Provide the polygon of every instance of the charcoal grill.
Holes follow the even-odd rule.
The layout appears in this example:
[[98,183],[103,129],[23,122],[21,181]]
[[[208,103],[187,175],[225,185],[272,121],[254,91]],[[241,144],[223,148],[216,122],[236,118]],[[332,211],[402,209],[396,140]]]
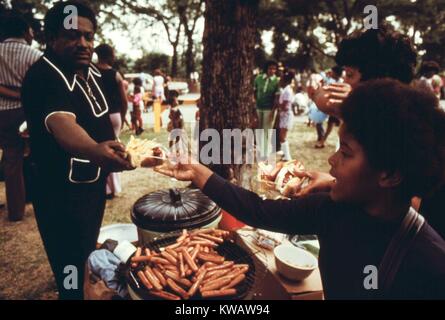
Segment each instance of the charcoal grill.
[[[217,252],[228,260],[233,261],[237,264],[249,264],[249,269],[246,273],[246,278],[239,285],[235,287],[237,291],[236,295],[212,299],[215,300],[239,300],[244,299],[253,287],[255,282],[255,265],[251,255],[244,250],[240,246],[229,240],[227,240],[216,248]],[[131,266],[131,258],[127,261],[126,268],[126,276],[127,284],[131,289],[140,299],[147,300],[161,300],[163,299],[156,298],[149,294],[148,291],[136,276],[138,269],[133,269]],[[177,238],[182,234],[176,231],[175,233],[166,235],[152,241],[146,244],[145,247],[159,253],[161,248],[175,243]],[[203,298],[196,295],[190,299],[193,300],[202,300]],[[204,300],[213,300],[208,298],[207,298]]]

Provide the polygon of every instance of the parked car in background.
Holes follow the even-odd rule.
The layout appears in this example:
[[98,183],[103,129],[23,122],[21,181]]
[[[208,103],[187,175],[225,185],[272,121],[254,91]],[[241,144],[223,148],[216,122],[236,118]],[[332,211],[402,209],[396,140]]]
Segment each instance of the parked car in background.
[[[144,99],[146,95],[150,101],[152,98],[153,76],[147,73],[129,73],[124,75],[124,78],[131,84],[133,83],[133,79],[138,78],[142,80],[144,91]],[[185,94],[189,92],[188,84],[184,81],[178,81],[174,79],[168,82],[168,90],[171,92],[176,92],[179,96]],[[166,98],[169,92],[166,92]],[[129,89],[131,90],[132,85]]]
[[130,83],[128,84],[133,84],[133,80],[136,78],[137,78],[141,79],[144,92],[151,92],[153,84],[153,78],[150,74],[144,73],[128,73],[124,75],[125,80],[126,80]]
[[185,94],[186,94],[190,91],[189,90],[187,82],[181,81],[174,81],[174,80],[168,82],[168,90],[171,92],[176,92],[179,96]]

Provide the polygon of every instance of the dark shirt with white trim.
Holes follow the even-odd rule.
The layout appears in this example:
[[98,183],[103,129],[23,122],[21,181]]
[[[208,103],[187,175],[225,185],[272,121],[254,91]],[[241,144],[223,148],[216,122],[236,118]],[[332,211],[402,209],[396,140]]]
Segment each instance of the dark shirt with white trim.
[[57,142],[47,127],[46,123],[49,117],[57,113],[65,113],[70,114],[76,118],[76,122],[98,143],[115,139],[109,116],[109,110],[107,102],[101,87],[101,74],[94,66],[90,65],[86,82],[59,61],[55,55],[48,51],[28,71],[24,80],[22,92],[23,105],[30,132],[33,157],[39,171],[52,182],[58,184],[69,184],[92,183],[107,175],[100,168],[84,159],[79,159],[65,151]]
[[291,234],[318,234],[320,243],[319,265],[321,273],[325,297],[329,299],[445,299],[445,242],[426,221],[423,225],[403,260],[389,293],[378,289],[366,289],[364,285],[365,278],[368,274],[364,272],[366,266],[374,266],[378,268],[393,236],[399,228],[401,221],[385,222],[369,216],[362,208],[350,204],[333,202],[327,193],[316,194],[291,200],[264,200],[254,193],[234,185],[213,173],[203,188],[203,192],[224,209],[251,226]]
[[[33,172],[33,205],[37,224],[57,283],[60,299],[82,299],[85,262],[88,256],[95,248],[105,208],[105,179],[108,173],[86,159],[80,159],[62,148],[48,129],[46,121],[56,113],[66,113],[76,118],[76,122],[98,143],[115,139],[109,115],[109,109],[101,87],[101,73],[92,65],[87,69],[87,81],[80,78],[49,51],[30,68],[25,77],[22,89],[23,105],[30,132],[31,150],[34,163]],[[77,290],[65,288],[66,266],[75,266],[78,272]]]

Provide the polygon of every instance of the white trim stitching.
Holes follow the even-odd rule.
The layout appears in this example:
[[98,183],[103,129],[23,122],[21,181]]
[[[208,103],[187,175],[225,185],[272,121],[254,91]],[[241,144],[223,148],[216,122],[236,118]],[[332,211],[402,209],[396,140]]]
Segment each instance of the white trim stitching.
[[43,59],[58,72],[61,77],[62,77],[66,84],[68,88],[71,92],[74,90],[75,82],[76,84],[76,76],[78,75],[74,75],[73,84],[72,82],[71,86],[69,82],[61,70],[54,65],[49,59],[44,56]]
[[47,130],[51,135],[52,133],[47,124],[47,121],[49,117],[53,115],[58,113],[67,114],[73,115],[75,119],[77,118],[75,114],[73,112],[63,111],[56,111],[52,112],[46,116],[44,120],[44,124]]
[[101,74],[99,70],[92,64],[90,64],[89,71],[90,72],[99,77],[101,77]]
[[[108,106],[106,101],[104,98],[103,100],[105,103],[105,108],[103,111],[102,109],[100,113],[97,113],[94,107],[93,103],[86,92],[85,91],[82,85],[76,80],[76,82],[84,94],[84,95],[87,99],[88,103],[89,103],[95,117],[99,118],[100,117],[105,114],[108,110]],[[101,91],[97,85],[96,83],[98,90],[102,97],[104,97]],[[94,78],[94,77],[92,77],[92,78],[95,83]],[[101,107],[100,105],[99,103],[99,107]]]
[[76,161],[84,163],[90,163],[90,161],[85,159],[81,159],[73,157],[70,160],[70,170],[68,178],[69,178],[69,181],[75,184],[80,184],[84,183],[87,184],[96,182],[99,178],[100,177],[101,169],[102,168],[98,167],[96,178],[92,179],[93,180],[82,181],[74,180],[72,177],[73,169],[73,165],[74,161]]
[[[93,74],[92,78],[98,91],[102,97],[103,101],[105,104],[105,109],[98,113],[97,113],[91,100],[88,95],[85,91],[82,86],[77,80],[77,75],[74,75],[73,84],[72,82],[71,86],[68,80],[60,69],[52,63],[49,59],[44,56],[43,59],[52,67],[58,72],[65,82],[69,90],[73,92],[74,88],[77,83],[83,92],[89,103],[94,115],[98,118],[105,114],[109,109],[107,102],[103,94],[94,77],[94,75],[101,77],[101,74],[93,64],[90,64],[88,71],[88,76],[86,81],[88,81],[89,76]],[[99,103],[99,107],[101,107],[100,105]],[[45,123],[46,126],[46,120]]]

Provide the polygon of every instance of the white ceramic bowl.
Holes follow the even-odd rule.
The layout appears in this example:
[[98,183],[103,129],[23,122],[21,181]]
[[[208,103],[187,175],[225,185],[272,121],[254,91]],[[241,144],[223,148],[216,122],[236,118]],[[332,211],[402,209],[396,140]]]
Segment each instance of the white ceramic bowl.
[[318,260],[309,252],[300,248],[294,246],[290,244],[283,244],[278,246],[274,249],[274,253],[277,271],[287,279],[296,281],[306,279],[318,266]]

